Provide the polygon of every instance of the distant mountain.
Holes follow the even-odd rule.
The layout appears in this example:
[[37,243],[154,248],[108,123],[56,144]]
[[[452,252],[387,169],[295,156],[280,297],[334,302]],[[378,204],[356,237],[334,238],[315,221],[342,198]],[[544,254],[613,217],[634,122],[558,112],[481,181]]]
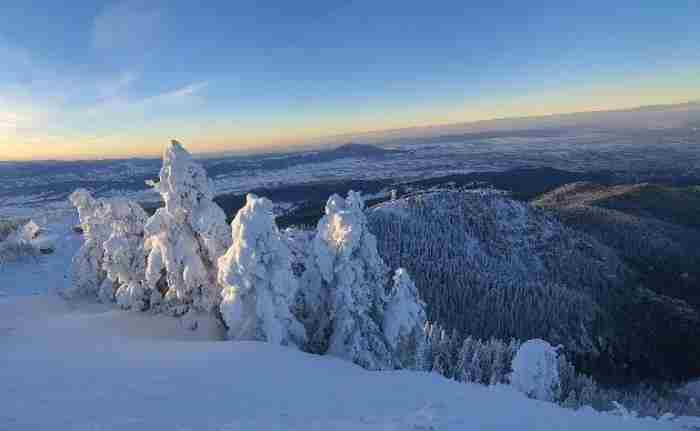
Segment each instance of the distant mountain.
[[543,338],[578,355],[579,365],[592,371],[601,379],[662,377],[667,378],[686,377],[699,372],[700,349],[686,340],[700,340],[700,314],[684,301],[663,296],[639,284],[639,275],[616,250],[593,236],[568,227],[547,212],[494,191],[422,193],[383,203],[368,210],[370,229],[377,236],[379,252],[391,267],[406,267],[414,277],[421,294],[428,304],[429,318],[446,326],[480,338]]
[[355,143],[348,143],[326,152],[332,154],[339,156],[354,156],[354,157],[383,155],[399,151],[397,150],[386,149],[374,145]]
[[696,127],[700,122],[700,102],[693,101],[684,103],[645,106],[623,109],[615,109],[536,116],[515,117],[483,120],[468,122],[371,131],[363,133],[348,134],[331,138],[337,141],[347,139],[360,139],[366,142],[386,142],[410,140],[418,138],[438,138],[451,135],[458,136],[464,134],[473,137],[483,133],[485,137],[512,136],[553,136],[567,129],[596,130],[642,130]]

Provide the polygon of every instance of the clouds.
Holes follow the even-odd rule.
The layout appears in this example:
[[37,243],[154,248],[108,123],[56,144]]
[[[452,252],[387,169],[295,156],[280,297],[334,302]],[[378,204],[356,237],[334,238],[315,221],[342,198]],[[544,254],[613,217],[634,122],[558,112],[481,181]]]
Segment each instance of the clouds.
[[134,98],[121,96],[112,98],[101,103],[90,106],[84,113],[90,116],[105,117],[116,115],[129,116],[127,115],[142,116],[150,112],[152,114],[167,114],[171,108],[191,107],[194,104],[202,101],[202,93],[210,83],[202,81],[188,84],[174,89],[150,96],[138,98]]
[[139,2],[130,0],[119,2],[105,8],[100,14],[95,17],[92,28],[92,47],[97,51],[109,53],[129,54],[133,55],[143,53],[149,45],[160,38],[165,28],[165,22],[166,14],[164,9],[158,7],[158,5],[151,2]]
[[139,78],[139,74],[133,71],[123,71],[116,75],[100,82],[96,85],[97,95],[102,99],[110,99],[118,97],[128,90],[130,86],[136,82]]
[[206,80],[202,82],[196,82],[177,89],[172,91],[161,94],[156,98],[161,102],[171,102],[176,103],[181,102],[194,96],[200,93],[207,88],[209,84]]

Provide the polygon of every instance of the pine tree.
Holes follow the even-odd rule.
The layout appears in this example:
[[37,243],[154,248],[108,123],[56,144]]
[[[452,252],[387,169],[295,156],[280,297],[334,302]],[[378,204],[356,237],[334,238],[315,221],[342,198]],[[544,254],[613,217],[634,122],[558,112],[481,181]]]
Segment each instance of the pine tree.
[[400,367],[405,368],[415,369],[420,360],[418,357],[422,351],[425,340],[424,331],[426,320],[425,305],[420,299],[415,285],[408,274],[404,269],[398,268],[394,274],[392,287],[385,299],[386,304],[383,319],[382,330]]
[[459,352],[459,359],[456,366],[455,379],[464,382],[469,382],[471,377],[471,360],[472,360],[475,348],[475,340],[470,336],[463,340],[463,342]]
[[105,219],[106,210],[104,201],[95,199],[87,190],[78,189],[69,196],[69,200],[77,208],[84,239],[84,242],[77,254],[73,257],[71,269],[71,289],[66,293],[71,296],[94,295],[104,301],[111,301],[114,295],[112,284],[106,277],[106,273],[103,268],[104,254],[104,245],[111,233],[111,227],[109,221]]
[[586,376],[582,376],[582,388],[579,397],[579,404],[582,406],[592,406],[596,405],[596,398],[597,388],[594,381],[590,378]]
[[313,342],[318,345],[327,345],[326,353],[347,359],[369,369],[392,369],[398,364],[381,329],[385,304],[384,300],[388,283],[388,270],[377,251],[375,237],[367,230],[367,221],[363,211],[364,203],[359,193],[350,191],[346,200],[337,195],[331,196],[327,203],[324,216],[319,222],[313,245],[316,264],[322,278],[322,299],[325,304],[321,312],[326,316],[319,319],[321,323],[313,335],[326,339]]
[[182,315],[191,310],[197,312],[214,312],[220,301],[220,288],[217,284],[217,261],[231,244],[231,233],[222,209],[213,202],[213,191],[205,171],[176,140],[165,151],[158,183],[150,183],[162,196],[165,206],[148,219],[145,228],[145,248],[147,255],[146,279],[148,287],[152,293],[152,304],[159,303],[159,308],[173,315]]
[[281,236],[274,220],[272,202],[248,193],[245,206],[240,209],[232,223],[232,246],[218,261],[219,270],[218,279],[223,289],[220,310],[231,338],[241,340],[260,340],[283,345],[294,345],[301,348],[306,345],[306,334],[303,326],[291,312],[296,298],[297,281],[292,272],[290,251]]
[[578,397],[575,390],[571,390],[568,394],[562,405],[563,407],[573,409],[577,409],[580,407],[580,403],[578,399]]
[[489,383],[491,385],[505,383],[506,369],[506,355],[505,351],[506,347],[500,340],[493,339],[490,343],[492,351],[492,360]]
[[104,256],[103,267],[109,280],[113,282],[116,289],[114,296],[117,302],[124,309],[146,310],[150,305],[150,299],[145,283],[145,253],[143,241],[144,229],[147,218],[145,211],[135,202],[124,199],[112,199],[106,204],[110,215],[112,231],[110,236],[104,244]]
[[558,370],[559,363],[556,349],[544,340],[534,339],[526,342],[520,347],[513,361],[513,372],[511,376],[511,384],[517,389],[528,396],[537,399],[550,402],[559,400],[561,388]]
[[430,323],[426,321],[422,331],[422,341],[419,346],[418,354],[418,358],[416,366],[416,371],[431,371],[433,359],[431,345],[429,338]]
[[484,357],[486,353],[483,345],[480,341],[475,347],[474,351],[469,368],[469,381],[480,384],[485,384],[484,365]]
[[112,302],[116,299],[122,307],[142,310],[149,306],[144,285],[144,252],[142,239],[147,215],[136,202],[118,198],[114,199],[95,199],[87,190],[79,189],[70,194],[69,200],[77,208],[85,241],[73,259],[71,268],[72,278],[72,286],[67,295],[95,295],[103,302]]
[[450,341],[444,330],[440,330],[440,335],[437,341],[437,344],[434,348],[434,356],[433,371],[447,378],[451,377],[450,373],[451,369],[450,358]]

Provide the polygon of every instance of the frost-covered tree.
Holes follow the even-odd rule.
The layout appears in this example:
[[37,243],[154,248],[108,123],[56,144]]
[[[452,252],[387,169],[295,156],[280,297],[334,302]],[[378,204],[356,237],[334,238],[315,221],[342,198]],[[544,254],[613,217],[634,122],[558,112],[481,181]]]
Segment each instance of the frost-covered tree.
[[151,184],[161,195],[165,205],[149,218],[145,227],[145,249],[148,255],[146,271],[147,286],[152,292],[152,302],[163,301],[162,308],[173,315],[181,315],[192,309],[199,311],[214,311],[220,302],[220,289],[217,284],[217,272],[216,263],[230,245],[231,235],[222,209],[213,202],[213,191],[205,171],[177,141],[172,141],[170,146],[166,149],[158,182]]
[[294,304],[297,291],[297,281],[292,272],[290,252],[275,223],[272,202],[248,193],[245,205],[237,214],[231,225],[232,229],[232,245],[219,260],[218,281],[223,288],[220,310],[231,338],[241,340],[260,340],[278,344],[304,347],[306,340],[305,328],[290,311]]
[[110,302],[116,299],[125,308],[145,309],[147,305],[143,286],[144,271],[143,231],[147,215],[137,203],[124,199],[96,199],[87,190],[79,189],[70,195],[69,199],[77,209],[84,238],[84,243],[73,259],[71,271],[72,275],[72,288],[68,291],[69,295],[96,294],[101,301]]
[[510,377],[511,383],[515,388],[529,397],[545,401],[557,401],[560,396],[560,382],[558,356],[556,349],[544,340],[534,339],[523,343],[516,354],[512,364],[513,371]]
[[144,310],[150,306],[150,299],[145,284],[145,273],[144,228],[148,215],[136,202],[124,199],[114,199],[109,201],[107,205],[112,221],[111,226],[112,230],[111,234],[103,246],[104,250],[103,269],[105,270],[107,279],[113,282],[116,289],[115,294],[115,299],[121,307],[129,309]]
[[470,381],[470,375],[471,359],[473,358],[477,340],[475,340],[469,335],[463,342],[458,353],[458,358],[453,375],[453,378],[458,381],[466,382]]
[[395,271],[392,288],[386,299],[387,303],[383,320],[383,332],[401,367],[415,369],[419,366],[419,356],[422,351],[425,340],[424,328],[426,323],[425,305],[420,298],[416,287],[406,269],[400,268]]
[[377,251],[376,238],[368,231],[366,218],[363,211],[364,203],[359,193],[350,191],[346,200],[337,195],[330,196],[325,209],[325,215],[319,222],[313,245],[315,260],[321,279],[319,295],[322,305],[321,314],[314,332],[315,344],[329,354],[350,360],[368,369],[387,369],[396,366],[392,351],[382,331],[385,291],[388,281],[388,270]]
[[437,332],[434,327],[431,337],[432,350],[434,355],[433,362],[432,371],[437,373],[447,378],[451,378],[453,373],[453,365],[451,362],[451,356],[450,348],[452,344],[450,339],[444,330],[439,330],[439,336],[434,336]]
[[24,257],[34,257],[38,252],[35,239],[41,231],[39,227],[32,220],[18,219],[6,219],[0,218],[0,265],[21,259]]
[[96,199],[86,189],[78,189],[69,196],[69,200],[77,209],[84,238],[84,243],[72,260],[71,273],[72,288],[67,292],[70,296],[97,295],[101,301],[113,301],[114,292],[113,283],[107,279],[107,274],[103,268],[104,256],[104,244],[109,239],[112,229],[107,206],[105,201]]

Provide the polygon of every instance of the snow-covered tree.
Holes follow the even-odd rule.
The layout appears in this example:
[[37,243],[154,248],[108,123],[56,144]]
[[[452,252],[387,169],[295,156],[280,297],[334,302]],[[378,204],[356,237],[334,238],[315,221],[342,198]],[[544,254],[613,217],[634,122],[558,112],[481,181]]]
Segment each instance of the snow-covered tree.
[[510,376],[511,384],[517,389],[529,397],[545,401],[556,401],[560,395],[560,382],[557,350],[543,339],[532,339],[522,344],[516,354],[512,365],[513,371]]
[[37,242],[35,238],[41,232],[39,227],[32,220],[14,219],[4,219],[0,218],[0,265],[21,259],[24,257],[36,256],[38,250],[36,246]]
[[87,190],[79,189],[70,195],[69,199],[78,210],[84,241],[82,247],[74,257],[71,270],[73,283],[69,295],[95,294],[104,302],[115,301],[115,294],[119,304],[126,308],[144,309],[147,305],[143,286],[144,270],[143,231],[147,216],[143,209],[135,202],[124,199],[95,199]]
[[506,350],[507,346],[503,343],[497,340],[491,340],[490,344],[491,355],[490,374],[489,384],[494,385],[502,382],[505,380],[508,373],[509,365],[507,362],[508,359]]
[[223,288],[220,310],[231,338],[242,340],[261,340],[279,344],[304,347],[306,340],[305,328],[290,311],[294,304],[297,290],[297,281],[292,272],[290,252],[275,223],[272,202],[248,193],[245,205],[237,214],[231,225],[232,229],[232,245],[219,260],[218,281]]
[[86,189],[77,189],[69,197],[70,201],[77,209],[84,238],[84,243],[73,258],[71,270],[72,288],[67,292],[70,296],[97,295],[101,301],[113,301],[114,291],[112,282],[106,278],[107,274],[103,268],[104,254],[104,244],[109,238],[112,229],[105,201],[96,199]]
[[487,346],[479,342],[475,347],[470,366],[469,381],[482,384],[490,380],[487,374],[488,366],[488,353]]
[[141,310],[148,308],[150,300],[145,284],[145,253],[143,245],[144,228],[148,215],[136,202],[124,199],[113,199],[106,204],[112,219],[112,231],[110,236],[104,244],[104,254],[103,265],[107,278],[116,285],[115,299],[123,308]]
[[425,305],[420,298],[416,287],[406,269],[400,268],[395,271],[392,289],[386,299],[387,303],[383,320],[383,332],[401,367],[415,369],[419,364],[419,356],[422,351],[425,340],[424,328],[426,321]]
[[396,366],[392,351],[382,331],[385,291],[388,281],[388,270],[377,251],[376,238],[368,231],[366,218],[363,211],[364,203],[359,193],[350,191],[346,200],[337,195],[330,196],[325,209],[325,215],[319,222],[313,245],[315,261],[321,276],[321,290],[322,314],[314,334],[316,344],[329,354],[350,360],[368,369],[387,369]]
[[431,338],[432,348],[434,357],[432,371],[437,373],[445,377],[450,378],[452,377],[454,367],[450,360],[452,356],[450,351],[451,341],[445,331],[441,329],[438,338],[434,335],[437,331],[433,330]]
[[146,271],[147,286],[152,292],[152,303],[162,297],[164,310],[175,315],[181,315],[192,309],[199,311],[213,311],[220,303],[220,289],[217,285],[217,272],[216,263],[230,245],[231,235],[222,209],[213,202],[213,192],[205,171],[176,140],[166,149],[158,183],[150,183],[161,195],[165,204],[147,222],[145,229],[145,248],[148,255]]
[[476,346],[477,340],[475,340],[469,335],[463,342],[458,353],[458,358],[453,375],[453,378],[458,381],[467,382],[471,381],[470,378],[470,374],[471,360],[473,357]]

